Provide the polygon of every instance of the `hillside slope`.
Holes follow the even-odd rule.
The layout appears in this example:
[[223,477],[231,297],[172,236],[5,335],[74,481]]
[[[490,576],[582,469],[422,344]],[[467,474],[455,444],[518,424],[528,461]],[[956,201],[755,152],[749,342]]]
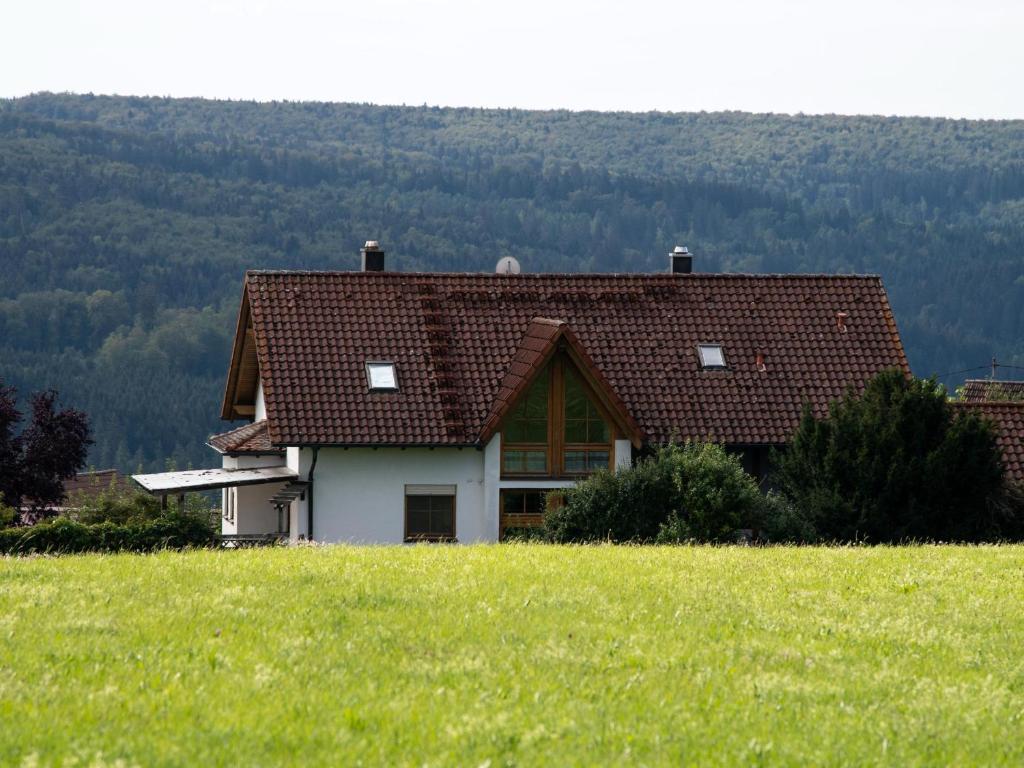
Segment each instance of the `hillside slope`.
[[211,460],[202,438],[214,429],[242,273],[249,267],[354,268],[361,241],[380,238],[395,270],[490,270],[500,255],[515,254],[530,271],[640,271],[664,269],[666,252],[677,242],[691,246],[702,271],[871,272],[885,278],[915,372],[923,375],[977,366],[995,354],[1005,363],[1024,364],[1024,123],[869,117],[590,113],[389,107],[343,104],[256,103],[43,94],[0,103],[0,376],[26,390],[56,386],[68,401],[91,412],[96,429],[95,465],[157,468],[170,456],[180,465]]

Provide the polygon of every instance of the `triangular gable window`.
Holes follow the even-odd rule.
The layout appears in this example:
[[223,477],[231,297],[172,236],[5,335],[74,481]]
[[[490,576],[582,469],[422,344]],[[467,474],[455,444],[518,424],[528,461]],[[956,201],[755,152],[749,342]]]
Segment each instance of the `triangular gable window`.
[[571,362],[562,354],[549,363],[509,413],[504,422],[502,433],[502,474],[506,476],[577,476],[612,466],[614,433],[610,421],[595,402],[587,386]]

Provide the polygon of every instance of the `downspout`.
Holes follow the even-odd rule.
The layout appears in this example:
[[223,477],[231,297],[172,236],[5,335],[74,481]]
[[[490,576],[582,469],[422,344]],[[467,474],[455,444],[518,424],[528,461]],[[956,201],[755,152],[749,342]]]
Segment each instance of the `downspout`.
[[314,500],[314,485],[313,487],[314,473],[317,463],[319,447],[313,447],[313,457],[308,475],[308,503],[307,510],[308,514],[307,531],[307,541],[313,541]]

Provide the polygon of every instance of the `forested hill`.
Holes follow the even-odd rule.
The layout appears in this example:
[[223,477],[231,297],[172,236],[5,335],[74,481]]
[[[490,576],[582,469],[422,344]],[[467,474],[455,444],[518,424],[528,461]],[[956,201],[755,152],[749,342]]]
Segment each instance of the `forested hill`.
[[250,268],[354,269],[360,243],[379,238],[395,270],[490,270],[501,255],[515,255],[529,271],[661,271],[673,244],[690,245],[701,271],[738,271],[880,273],[886,282],[915,372],[924,375],[978,366],[995,354],[1002,362],[1024,366],[1024,123],[869,117],[590,113],[388,107],[343,104],[257,103],[43,94],[0,104],[0,376],[26,391],[56,386],[66,402],[88,410],[95,424],[94,465],[159,468],[167,457],[198,465],[214,459],[203,439],[224,426],[216,420],[244,269]]

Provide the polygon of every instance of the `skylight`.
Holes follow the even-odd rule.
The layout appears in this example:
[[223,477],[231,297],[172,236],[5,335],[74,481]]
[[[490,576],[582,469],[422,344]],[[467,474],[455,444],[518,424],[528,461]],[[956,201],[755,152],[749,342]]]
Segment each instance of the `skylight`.
[[701,367],[705,369],[719,369],[726,368],[726,364],[723,347],[719,344],[698,344],[698,351],[700,359]]
[[370,390],[377,390],[392,391],[398,389],[396,372],[394,363],[385,361],[367,361],[366,366],[367,376]]

